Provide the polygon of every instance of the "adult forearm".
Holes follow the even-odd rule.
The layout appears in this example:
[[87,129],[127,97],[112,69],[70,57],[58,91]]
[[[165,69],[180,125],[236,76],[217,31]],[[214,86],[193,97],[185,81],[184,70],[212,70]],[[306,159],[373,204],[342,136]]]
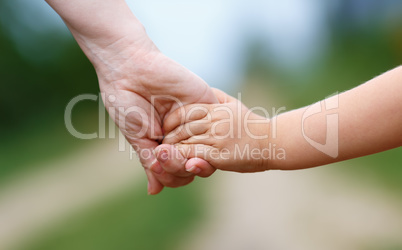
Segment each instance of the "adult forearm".
[[153,45],[146,34],[143,26],[133,14],[124,0],[84,0],[46,0],[49,5],[59,14],[66,24],[82,49],[95,67],[101,67],[107,60],[110,64],[111,59],[117,56],[125,56],[118,53],[129,48],[133,50],[130,56],[134,54],[140,54],[144,49],[144,54]]

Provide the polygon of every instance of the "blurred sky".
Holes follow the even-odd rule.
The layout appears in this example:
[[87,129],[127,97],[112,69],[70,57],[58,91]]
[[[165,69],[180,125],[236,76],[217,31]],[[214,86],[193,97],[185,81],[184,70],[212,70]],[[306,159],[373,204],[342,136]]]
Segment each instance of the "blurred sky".
[[[242,76],[244,65],[245,49],[250,39],[258,38],[270,48],[270,54],[277,64],[283,64],[289,66],[297,66],[303,64],[319,52],[325,38],[325,28],[323,22],[325,13],[323,4],[317,0],[300,1],[296,0],[285,0],[281,1],[267,0],[222,0],[218,1],[212,0],[196,1],[174,0],[170,1],[156,0],[143,1],[135,0],[127,0],[129,5],[135,14],[145,26],[150,37],[164,53],[190,69],[205,79],[210,85],[227,90],[242,81]],[[21,10],[21,21],[34,32],[40,32],[44,29],[59,29],[68,32],[64,24],[53,10],[43,1],[15,0],[12,5]],[[11,35],[19,41],[28,41],[23,39],[24,33],[14,28]]]
[[[280,1],[270,0],[209,0],[197,1],[175,0],[168,1],[160,0],[141,1],[137,0],[126,0],[134,13],[144,25],[151,38],[165,54],[187,67],[202,77],[212,86],[228,90],[242,82],[248,47],[256,40],[264,45],[267,53],[275,64],[289,68],[299,68],[320,55],[329,43],[328,16],[342,2],[341,0],[328,2],[316,0],[284,0]],[[11,5],[20,12],[18,22],[24,23],[23,30],[19,29],[14,25],[9,25],[11,32],[17,43],[29,41],[30,32],[26,31],[27,26],[32,32],[41,32],[45,29],[54,29],[61,30],[68,35],[68,30],[55,12],[49,7],[45,1],[14,0]],[[383,12],[394,12],[398,15],[397,0],[371,1],[356,0],[348,4],[349,9],[342,12],[346,15],[344,21],[346,26],[351,22],[367,26],[367,17],[375,14],[380,17]],[[29,56],[31,48],[21,53]],[[349,11],[354,20],[347,19]]]
[[150,36],[163,52],[191,69],[200,75],[212,85],[221,88],[225,84],[235,83],[241,79],[241,74],[244,67],[244,50],[250,38],[262,39],[271,49],[271,54],[274,60],[290,65],[302,63],[315,53],[324,34],[322,25],[323,13],[320,1],[312,0],[307,1],[291,0],[276,1],[272,0],[265,1],[257,0],[223,0],[185,1],[181,0],[167,1],[160,0],[146,1],[130,0],[129,4],[136,15],[144,24]]

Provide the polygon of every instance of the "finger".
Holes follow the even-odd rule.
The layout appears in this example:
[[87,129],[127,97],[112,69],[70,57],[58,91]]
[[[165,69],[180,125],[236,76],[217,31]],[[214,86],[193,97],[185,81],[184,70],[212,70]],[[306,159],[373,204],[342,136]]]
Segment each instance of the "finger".
[[204,119],[195,121],[191,122],[181,125],[172,131],[172,132],[165,136],[164,141],[163,139],[163,144],[175,144],[194,136],[201,135],[208,131],[211,121]]
[[212,166],[206,161],[200,158],[192,158],[188,160],[185,165],[186,171],[190,172],[200,177],[204,177],[203,178],[211,176],[216,170],[213,166]]
[[[187,173],[187,177],[181,177],[175,176],[164,171],[160,164],[157,160],[154,154],[152,153],[158,144],[157,142],[149,140],[140,140],[133,143],[133,147],[136,151],[140,157],[140,160],[144,168],[148,178],[148,193],[152,195],[158,194],[163,190],[164,186],[169,187],[178,187],[186,185],[190,183],[194,180],[194,175]],[[184,162],[182,166],[184,170]]]
[[187,172],[184,166],[187,161],[187,158],[182,155],[182,152],[178,151],[173,145],[163,144],[158,146],[155,150],[155,154],[157,159],[160,164],[161,168],[166,172],[170,174],[174,175],[178,177],[188,177],[194,175],[191,173]]
[[[182,177],[176,176],[167,172],[163,170],[163,169],[158,161],[153,165],[155,165],[159,166],[155,168],[151,168],[152,174],[161,184],[167,187],[172,187],[172,188],[184,186],[192,182],[193,181],[195,176],[192,174],[188,173],[186,177]],[[155,171],[155,169],[160,169],[160,171]]]
[[177,127],[183,124],[193,121],[199,120],[204,118],[209,115],[210,111],[210,105],[202,104],[193,104],[191,105],[187,105],[174,111],[165,118],[163,125],[163,129],[165,133],[169,133]]
[[145,172],[147,176],[148,182],[148,188],[147,186],[148,194],[150,195],[154,195],[158,194],[163,190],[164,186],[156,177],[151,170],[155,165],[158,162],[154,156],[153,155],[151,159],[148,159],[153,162],[150,165],[148,160],[145,161],[145,163],[142,163],[144,167]]
[[158,144],[157,142],[150,140],[142,140],[138,141],[134,141],[136,142],[130,141],[130,142],[137,153],[139,157],[139,159],[144,169],[147,176],[148,182],[148,194],[153,195],[155,195],[159,193],[163,190],[163,184],[159,181],[158,180],[151,170],[153,166],[157,161],[155,157],[152,153],[154,149]]
[[[219,155],[216,155],[217,152],[216,149],[211,146],[202,144],[176,144],[175,147],[181,152],[185,152],[182,154],[185,154],[187,159],[196,158],[202,159],[203,160],[207,162],[212,166],[216,165],[213,163],[215,163],[214,159],[219,158]],[[186,165],[187,167],[187,162]]]
[[148,182],[148,187],[147,187],[149,196],[150,195],[154,195],[158,194],[163,190],[164,186],[156,177],[153,173],[150,168],[144,168],[145,171],[147,176]]

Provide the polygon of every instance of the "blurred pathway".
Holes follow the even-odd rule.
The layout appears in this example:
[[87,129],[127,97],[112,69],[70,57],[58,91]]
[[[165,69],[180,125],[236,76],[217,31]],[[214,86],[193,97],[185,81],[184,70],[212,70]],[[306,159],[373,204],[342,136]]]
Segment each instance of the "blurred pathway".
[[91,145],[87,148],[82,148],[79,152],[49,163],[37,171],[25,175],[15,181],[11,182],[0,190],[0,249],[7,250],[14,244],[19,242],[34,233],[39,231],[50,224],[76,211],[103,199],[125,188],[132,187],[134,182],[147,179],[137,159],[129,160],[129,152],[118,152],[116,142],[101,141]]
[[[394,196],[378,187],[375,183],[363,183],[355,174],[352,178],[338,172],[335,165],[305,170],[289,172],[274,171],[252,174],[241,174],[225,172],[217,172],[208,180],[204,180],[210,188],[206,191],[207,215],[204,223],[180,247],[184,250],[246,250],[315,250],[398,249],[402,248],[402,200],[400,196]],[[242,99],[248,107],[262,106],[279,108],[281,95],[270,89],[266,79],[261,82],[248,80],[246,89],[242,93]],[[337,165],[353,168],[352,163],[345,162]]]
[[222,250],[298,250],[381,249],[392,249],[388,247],[402,246],[402,206],[400,197],[393,197],[388,193],[378,189],[375,185],[371,186],[338,174],[329,167],[291,172],[274,171],[256,174],[217,173],[211,181],[212,185],[207,193],[208,198],[207,205],[209,215],[197,232],[184,244],[182,249],[203,250],[217,249]]

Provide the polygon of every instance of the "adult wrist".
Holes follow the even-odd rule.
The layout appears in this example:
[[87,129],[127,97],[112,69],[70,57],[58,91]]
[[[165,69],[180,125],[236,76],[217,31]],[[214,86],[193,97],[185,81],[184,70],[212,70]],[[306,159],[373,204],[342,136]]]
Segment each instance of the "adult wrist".
[[115,68],[118,65],[113,65],[113,62],[121,64],[121,60],[136,60],[142,58],[149,53],[159,51],[147,35],[142,24],[138,24],[138,26],[131,28],[131,34],[127,34],[123,32],[121,34],[114,32],[108,32],[106,29],[103,34],[96,38],[87,35],[73,29],[70,29],[77,42],[85,54],[97,70],[105,66]]
[[[104,64],[110,64],[114,59],[120,62],[125,57],[135,55],[134,51],[147,53],[145,52],[153,47],[153,42],[149,39],[143,26],[131,11],[124,0],[106,0],[102,1],[92,0],[81,1],[77,0],[64,1],[52,0],[46,0],[63,19],[81,48],[97,70]],[[130,51],[129,55],[126,51],[128,47]]]

